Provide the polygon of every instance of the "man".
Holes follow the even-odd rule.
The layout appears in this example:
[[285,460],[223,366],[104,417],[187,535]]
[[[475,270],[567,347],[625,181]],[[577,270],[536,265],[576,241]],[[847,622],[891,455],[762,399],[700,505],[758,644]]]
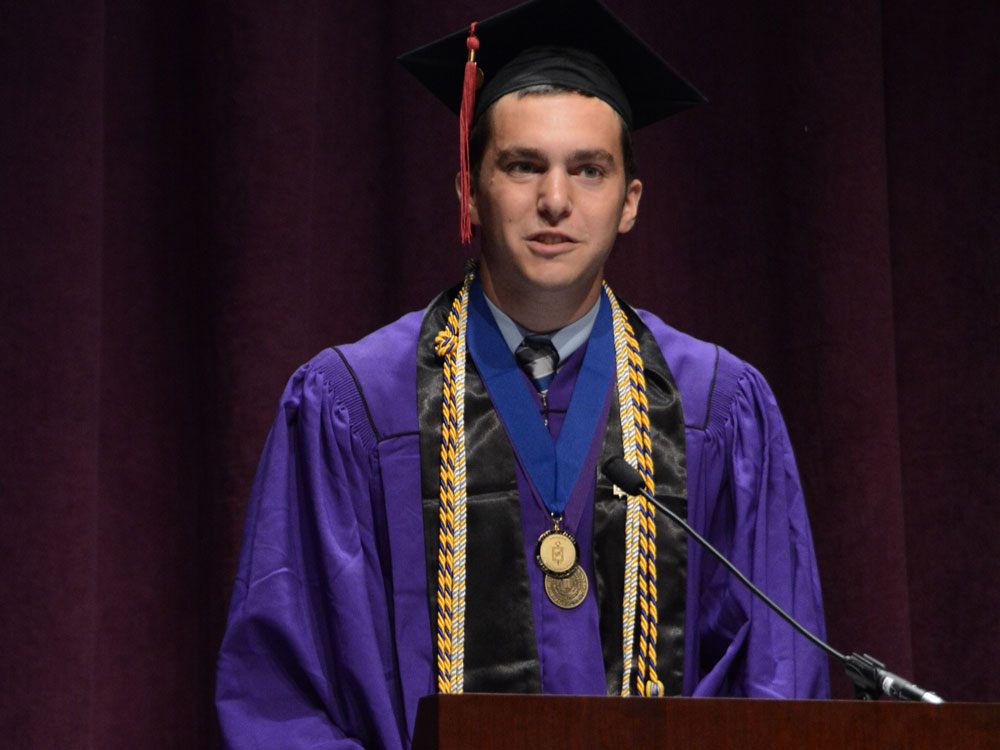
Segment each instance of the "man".
[[[763,377],[727,352],[674,331],[653,315],[631,311],[604,285],[603,269],[617,235],[633,228],[643,188],[632,172],[630,129],[698,102],[696,93],[597,2],[534,1],[407,56],[404,63],[459,111],[471,157],[456,181],[464,214],[481,235],[478,265],[421,313],[410,314],[353,345],[326,350],[300,369],[288,384],[254,484],[226,638],[220,654],[217,699],[223,732],[232,747],[407,747],[419,697],[434,692],[482,691],[819,697],[827,692],[826,657],[778,620],[640,498],[625,498],[597,471],[607,458],[622,456],[640,469],[647,485],[734,559],[764,589],[819,635],[823,630],[818,578],[798,477],[780,414]],[[480,55],[466,66],[462,100],[462,59],[449,63],[466,46]],[[471,99],[479,62],[487,75],[473,112]]]

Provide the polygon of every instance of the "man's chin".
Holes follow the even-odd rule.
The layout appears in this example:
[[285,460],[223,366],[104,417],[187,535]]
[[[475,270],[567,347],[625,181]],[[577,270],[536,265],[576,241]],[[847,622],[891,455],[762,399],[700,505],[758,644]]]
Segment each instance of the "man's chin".
[[553,269],[546,272],[527,275],[524,280],[524,285],[533,289],[536,293],[555,296],[560,295],[570,295],[575,297],[588,294],[601,283],[602,276],[599,270],[596,274],[579,275],[565,272],[561,272],[557,269]]

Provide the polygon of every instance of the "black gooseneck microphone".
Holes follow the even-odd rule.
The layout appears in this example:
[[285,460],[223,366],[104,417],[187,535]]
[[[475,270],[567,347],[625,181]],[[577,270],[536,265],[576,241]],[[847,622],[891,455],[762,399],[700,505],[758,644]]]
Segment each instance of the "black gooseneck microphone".
[[856,698],[875,701],[882,693],[901,700],[918,701],[939,704],[946,702],[934,693],[921,688],[888,670],[883,663],[868,655],[853,654],[846,656],[810,632],[768,597],[725,557],[683,519],[647,491],[641,474],[621,457],[608,460],[602,467],[603,474],[615,485],[632,496],[641,494],[679,525],[704,548],[708,551],[750,590],[797,631],[839,661],[854,684]]

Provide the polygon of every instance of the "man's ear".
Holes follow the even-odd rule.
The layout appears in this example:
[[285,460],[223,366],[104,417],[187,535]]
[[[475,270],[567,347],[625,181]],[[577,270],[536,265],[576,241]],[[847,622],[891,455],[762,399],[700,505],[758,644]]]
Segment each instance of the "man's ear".
[[[476,202],[475,180],[470,177],[470,217],[472,226],[480,224]],[[462,198],[461,189],[461,174],[459,171],[455,178],[455,186],[456,194],[460,203],[460,211]]]
[[627,233],[632,229],[636,221],[642,192],[642,185],[641,181],[637,179],[633,179],[626,189],[624,204],[621,218],[618,229],[618,233]]

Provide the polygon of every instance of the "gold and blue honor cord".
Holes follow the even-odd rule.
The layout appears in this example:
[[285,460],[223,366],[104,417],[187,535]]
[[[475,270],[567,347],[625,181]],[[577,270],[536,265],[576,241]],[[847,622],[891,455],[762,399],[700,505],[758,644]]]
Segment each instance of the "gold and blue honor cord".
[[466,469],[464,415],[467,316],[469,291],[475,272],[475,265],[469,262],[463,286],[453,303],[445,327],[435,338],[435,349],[438,356],[443,357],[442,435],[440,471],[439,515],[439,544],[437,583],[436,652],[437,690],[441,693],[463,693],[465,595],[466,575]]
[[[622,695],[630,695],[630,688],[633,646],[635,639],[635,618],[637,598],[640,624],[639,649],[636,660],[636,685],[638,693],[645,696],[659,696],[663,694],[663,686],[656,674],[657,614],[655,511],[650,502],[640,495],[627,499],[625,578],[623,601],[623,664]],[[634,332],[606,282],[603,288],[612,306],[617,380],[624,455],[626,461],[639,471],[649,492],[654,493],[654,485],[649,415],[642,358]]]

